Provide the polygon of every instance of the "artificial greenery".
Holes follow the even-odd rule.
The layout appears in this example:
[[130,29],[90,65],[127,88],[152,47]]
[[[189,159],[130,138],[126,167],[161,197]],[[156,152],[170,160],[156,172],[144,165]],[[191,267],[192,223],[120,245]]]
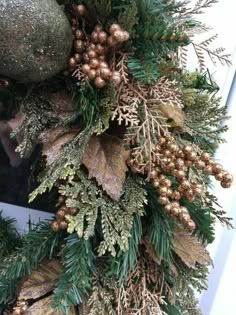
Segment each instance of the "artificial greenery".
[[[206,153],[213,154],[227,128],[225,124],[227,117],[226,109],[216,95],[219,88],[206,68],[204,58],[205,53],[223,63],[230,63],[222,48],[214,50],[209,48],[215,37],[200,43],[195,42],[194,35],[208,28],[195,20],[198,13],[214,4],[213,0],[198,1],[192,7],[188,1],[146,0],[88,0],[80,1],[66,0],[60,1],[76,36],[82,39],[75,38],[69,65],[64,72],[48,81],[26,87],[26,95],[18,95],[18,82],[14,83],[10,90],[16,97],[17,109],[21,114],[12,133],[22,157],[27,157],[36,144],[41,146],[42,156],[37,174],[39,185],[29,196],[29,202],[47,191],[55,198],[54,217],[52,222],[41,223],[20,240],[12,225],[13,221],[0,219],[1,230],[0,259],[0,303],[6,304],[16,300],[14,311],[19,311],[22,301],[16,290],[19,285],[24,288],[24,277],[31,274],[46,258],[60,260],[61,269],[46,297],[52,299],[52,308],[64,314],[73,314],[74,307],[78,308],[80,314],[95,315],[129,315],[138,314],[181,315],[200,315],[194,295],[194,290],[202,291],[206,288],[207,268],[211,260],[205,247],[214,240],[214,226],[216,219],[231,228],[231,223],[225,212],[217,207],[217,199],[208,193],[209,175],[217,176],[224,188],[230,187],[232,181],[231,176]],[[188,45],[193,45],[201,68],[192,73],[186,70]],[[87,75],[89,53],[99,59],[103,66],[95,71],[98,82]],[[30,297],[26,308],[32,306],[37,314],[39,302],[43,303],[44,295],[35,302]],[[105,42],[99,47],[97,36],[99,32]],[[117,39],[112,38],[113,29],[118,30]],[[104,55],[98,54],[97,48],[105,51]]]

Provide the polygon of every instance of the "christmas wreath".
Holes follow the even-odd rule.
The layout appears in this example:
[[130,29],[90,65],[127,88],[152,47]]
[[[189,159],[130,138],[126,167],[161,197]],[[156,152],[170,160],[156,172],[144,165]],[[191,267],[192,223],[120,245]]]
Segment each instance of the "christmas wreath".
[[[231,224],[225,212],[218,208],[217,199],[207,190],[212,176],[226,189],[232,185],[232,176],[212,158],[218,144],[222,142],[222,133],[228,129],[225,123],[227,113],[216,93],[219,89],[206,67],[205,56],[210,57],[214,63],[230,64],[229,57],[222,48],[211,48],[216,35],[200,42],[195,39],[197,34],[210,31],[208,27],[195,18],[217,0],[199,0],[193,5],[188,1],[166,0],[110,0],[60,1],[10,0],[0,4],[0,25],[2,30],[0,52],[1,89],[13,95],[17,110],[16,116],[9,121],[0,122],[5,134],[12,136],[4,144],[12,165],[17,165],[33,151],[36,145],[41,147],[41,157],[31,170],[38,179],[38,186],[29,196],[29,202],[47,191],[54,201],[54,222],[43,222],[19,240],[15,231],[8,247],[9,232],[0,233],[0,302],[5,308],[5,314],[29,314],[144,315],[150,314],[161,315],[200,315],[193,291],[206,289],[207,266],[213,263],[205,247],[214,240],[214,226],[216,219],[230,228]],[[194,72],[186,71],[189,46],[194,48],[200,67]],[[11,152],[9,148],[12,138],[17,144],[16,152]],[[12,223],[7,221],[11,232]]]

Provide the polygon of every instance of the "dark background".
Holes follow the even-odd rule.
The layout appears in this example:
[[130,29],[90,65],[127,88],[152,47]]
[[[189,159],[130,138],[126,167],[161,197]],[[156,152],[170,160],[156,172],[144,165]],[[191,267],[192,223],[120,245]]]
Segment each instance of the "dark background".
[[21,206],[28,207],[40,210],[51,212],[51,206],[53,202],[52,197],[48,194],[43,195],[42,197],[38,197],[35,201],[30,204],[28,202],[28,195],[33,189],[37,187],[38,183],[33,171],[34,163],[38,160],[40,153],[39,147],[35,150],[29,159],[23,159],[21,165],[17,167],[12,167],[10,164],[8,158],[0,142],[0,201],[3,202]]

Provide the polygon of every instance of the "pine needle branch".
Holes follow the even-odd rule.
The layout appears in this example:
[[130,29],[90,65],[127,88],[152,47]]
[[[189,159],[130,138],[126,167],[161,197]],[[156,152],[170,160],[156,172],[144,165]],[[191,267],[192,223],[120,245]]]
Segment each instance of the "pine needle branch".
[[35,229],[31,231],[25,236],[23,240],[22,247],[18,249],[0,263],[0,303],[6,303],[14,297],[15,291],[15,286],[18,280],[19,280],[24,276],[30,274],[33,269],[37,267],[40,262],[46,257],[50,259],[52,258],[60,243],[62,238],[62,233],[55,233],[52,231],[50,223],[40,223]]

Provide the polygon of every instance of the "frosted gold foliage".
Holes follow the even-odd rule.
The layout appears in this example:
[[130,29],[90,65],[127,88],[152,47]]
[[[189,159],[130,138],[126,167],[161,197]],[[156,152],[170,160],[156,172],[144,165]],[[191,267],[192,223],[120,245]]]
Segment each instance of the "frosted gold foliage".
[[99,255],[104,255],[107,251],[111,253],[112,257],[116,255],[116,244],[123,251],[128,250],[130,237],[135,215],[142,216],[144,211],[144,205],[147,201],[145,192],[142,181],[137,181],[131,177],[128,177],[124,186],[124,193],[117,203],[110,198],[97,186],[95,182],[88,179],[86,175],[81,172],[77,173],[78,178],[76,182],[71,180],[67,185],[62,185],[59,190],[60,194],[67,197],[66,204],[69,207],[74,207],[78,209],[78,214],[75,216],[66,215],[68,222],[68,232],[72,234],[75,230],[80,238],[88,239],[94,235],[97,221],[101,222],[102,240],[99,245],[97,250]]
[[122,142],[119,138],[109,135],[104,134],[100,136],[92,136],[88,144],[88,146],[82,158],[82,162],[86,167],[88,169],[90,178],[95,178],[99,185],[101,185],[104,191],[114,200],[118,201],[122,193],[123,186],[126,176],[127,167],[126,164],[126,159],[128,158],[128,154],[123,146]]
[[120,315],[126,314],[129,315],[137,314],[138,315],[144,315],[148,314],[153,315],[168,315],[162,311],[160,305],[164,303],[163,295],[169,296],[173,294],[165,281],[162,273],[159,269],[158,265],[146,255],[142,255],[144,256],[140,257],[133,271],[129,275],[127,281],[123,284],[116,290],[117,310],[117,314]]
[[206,249],[197,238],[184,230],[180,229],[177,229],[175,233],[173,242],[174,244],[174,251],[189,268],[196,268],[197,264],[203,265],[208,265],[212,264],[212,261],[208,252]]
[[43,133],[40,137],[42,141],[43,145],[42,156],[46,156],[47,164],[47,165],[51,165],[53,162],[57,160],[60,154],[60,150],[63,145],[75,138],[79,132],[78,128],[77,130],[73,129],[67,130],[63,127],[58,127],[55,129],[53,129]]
[[[46,297],[36,302],[31,306],[28,308],[24,314],[25,315],[53,315],[57,314],[58,315],[64,315],[64,313],[55,311],[55,310],[51,305],[53,300],[53,296],[55,295],[51,295],[48,297]],[[67,315],[76,315],[76,312],[75,307],[71,307]]]
[[27,278],[22,280],[19,290],[18,299],[23,300],[36,299],[44,295],[53,290],[58,274],[61,272],[62,268],[60,263],[56,260],[52,260],[50,261],[46,261],[40,265],[38,269],[33,271]]

